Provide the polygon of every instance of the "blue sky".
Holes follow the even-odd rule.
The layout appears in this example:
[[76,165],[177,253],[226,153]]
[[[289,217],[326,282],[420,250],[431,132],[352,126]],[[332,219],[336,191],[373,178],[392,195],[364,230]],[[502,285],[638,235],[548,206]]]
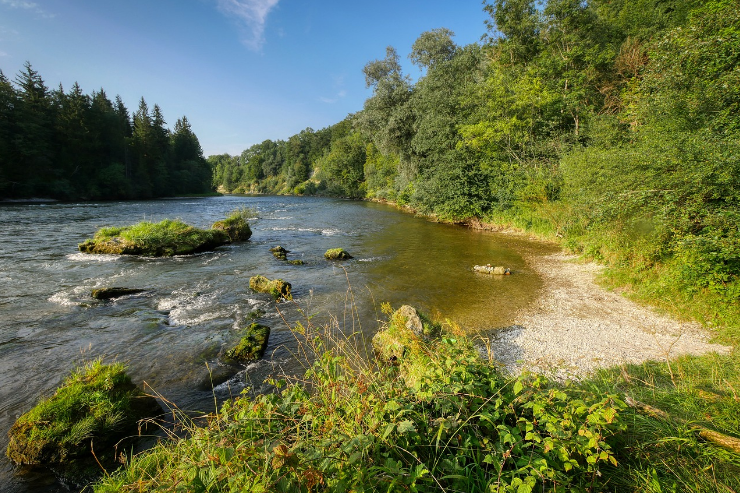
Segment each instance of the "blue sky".
[[143,95],[150,107],[158,103],[171,129],[178,118],[186,114],[206,154],[237,153],[266,139],[285,139],[307,127],[319,129],[342,120],[348,114],[360,110],[370,91],[366,89],[362,69],[367,62],[385,56],[385,46],[394,45],[403,59],[405,72],[416,78],[419,72],[406,57],[414,40],[424,31],[445,26],[456,33],[455,41],[461,45],[477,42],[485,32],[485,17],[480,0],[377,0],[371,3],[343,0],[0,0],[0,68],[11,81],[28,60],[52,89],[61,83],[67,91],[76,80],[87,95],[102,87],[112,101],[119,94],[132,113]]

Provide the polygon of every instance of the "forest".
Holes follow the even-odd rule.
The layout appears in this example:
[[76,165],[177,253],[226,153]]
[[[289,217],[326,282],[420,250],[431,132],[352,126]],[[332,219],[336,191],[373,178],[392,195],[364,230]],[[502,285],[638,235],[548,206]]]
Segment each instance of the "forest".
[[12,83],[0,70],[0,199],[52,198],[61,200],[136,199],[211,192],[211,171],[186,116],[177,120],[173,131],[168,129],[160,107],[156,103],[150,111],[145,99],[141,99],[137,110],[131,115],[119,96],[113,103],[102,89],[87,96],[76,82],[68,92],[61,85],[55,90],[49,90],[40,74],[27,62]]
[[331,127],[316,131],[309,128],[283,141],[266,141],[251,147],[238,156],[209,156],[215,186],[221,191],[338,196],[389,201],[440,220],[483,226],[511,226],[559,239],[571,250],[607,263],[616,285],[634,285],[634,295],[661,304],[672,312],[709,322],[737,325],[740,301],[740,215],[740,6],[736,0],[496,0],[483,3],[489,21],[480,43],[456,46],[453,33],[441,27],[421,34],[411,47],[409,60],[423,72],[416,82],[403,71],[397,49],[388,46],[385,56],[365,64],[366,85],[374,91],[362,110]]

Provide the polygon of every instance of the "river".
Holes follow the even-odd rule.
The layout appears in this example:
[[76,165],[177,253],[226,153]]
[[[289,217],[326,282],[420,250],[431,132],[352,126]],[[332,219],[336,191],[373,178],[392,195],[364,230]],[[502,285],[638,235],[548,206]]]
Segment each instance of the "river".
[[[7,432],[16,418],[43,396],[49,396],[74,366],[98,357],[125,362],[135,383],[145,383],[182,410],[211,412],[217,402],[248,388],[259,390],[265,378],[278,371],[296,373],[302,370],[291,356],[297,344],[290,327],[310,316],[312,324],[333,323],[346,332],[361,332],[370,338],[381,324],[380,303],[389,302],[395,309],[406,303],[475,332],[510,326],[517,311],[536,299],[542,282],[523,260],[522,252],[546,251],[548,247],[519,238],[430,222],[381,204],[322,198],[257,196],[228,196],[208,198],[126,202],[23,204],[0,204],[0,449],[0,492],[66,491],[50,474],[15,470],[5,456]],[[252,240],[193,256],[158,259],[77,253],[77,246],[101,227],[174,218],[205,228],[240,205],[255,210]],[[202,387],[208,380],[207,366],[218,367],[218,352],[238,339],[240,330],[254,318],[273,329],[265,359],[240,371],[233,379],[212,389]],[[295,303],[275,304],[268,296],[250,291],[249,277],[259,274],[292,282]],[[146,292],[104,302],[91,299],[90,290],[107,286],[145,288]],[[473,273],[472,265],[487,263],[511,267],[512,276],[489,276]],[[325,261],[322,253],[337,246],[346,249],[355,259],[339,263]],[[275,259],[268,250],[277,244],[289,249],[288,259],[302,259],[306,265],[294,266]]]

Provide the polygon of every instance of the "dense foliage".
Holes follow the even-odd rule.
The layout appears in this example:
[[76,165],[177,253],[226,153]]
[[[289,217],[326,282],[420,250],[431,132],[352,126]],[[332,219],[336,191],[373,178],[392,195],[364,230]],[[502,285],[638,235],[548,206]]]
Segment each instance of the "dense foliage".
[[186,117],[179,119],[171,132],[167,127],[159,106],[155,105],[151,111],[142,97],[136,112],[131,116],[119,96],[114,103],[109,100],[104,89],[86,96],[77,83],[66,93],[61,86],[56,90],[49,90],[40,75],[27,63],[12,83],[0,70],[0,198],[112,199],[157,197],[211,192],[211,172],[198,141]]
[[[740,314],[740,238],[738,210],[740,192],[740,9],[737,0],[547,0],[495,0],[484,3],[489,31],[482,43],[457,47],[449,30],[439,28],[422,34],[412,46],[409,58],[424,74],[415,82],[403,72],[397,51],[389,46],[384,58],[369,62],[363,70],[373,93],[361,111],[335,126],[315,132],[309,129],[285,141],[266,141],[237,156],[212,156],[215,184],[225,191],[320,194],[390,200],[444,220],[504,223],[563,238],[569,247],[610,263],[619,282],[639,284],[638,294],[652,300],[668,300],[686,315],[737,325]],[[683,303],[700,295],[702,303]]]
[[322,352],[328,342],[309,330],[308,334],[306,350],[320,354],[299,383],[275,382],[280,391],[251,398],[245,396],[226,403],[208,427],[194,428],[190,438],[162,444],[137,457],[123,470],[98,484],[94,491],[256,491],[298,492],[321,491],[458,491],[473,492],[602,491],[602,469],[618,464],[607,441],[623,427],[619,417],[624,404],[613,395],[591,393],[572,386],[558,390],[539,377],[504,378],[493,366],[480,359],[467,338],[449,333],[437,341],[428,343],[416,338],[398,367],[363,367],[350,341],[331,342],[333,349]]

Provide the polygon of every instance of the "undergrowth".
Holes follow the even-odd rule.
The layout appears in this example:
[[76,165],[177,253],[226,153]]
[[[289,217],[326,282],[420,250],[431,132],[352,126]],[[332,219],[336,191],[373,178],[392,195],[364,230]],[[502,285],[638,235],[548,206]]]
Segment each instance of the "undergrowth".
[[295,327],[295,334],[304,342],[299,351],[311,362],[303,378],[272,381],[278,391],[250,398],[246,394],[225,404],[206,427],[192,428],[190,438],[161,443],[148,452],[134,457],[124,469],[95,486],[95,491],[273,491],[296,492],[323,491],[458,491],[463,492],[598,491],[606,487],[600,470],[618,464],[609,442],[623,427],[620,416],[626,406],[611,392],[594,392],[575,386],[554,386],[541,377],[529,375],[514,379],[506,377],[478,355],[470,340],[450,326],[435,341],[416,340],[398,365],[370,362],[360,357],[359,333],[342,340],[309,325]]

